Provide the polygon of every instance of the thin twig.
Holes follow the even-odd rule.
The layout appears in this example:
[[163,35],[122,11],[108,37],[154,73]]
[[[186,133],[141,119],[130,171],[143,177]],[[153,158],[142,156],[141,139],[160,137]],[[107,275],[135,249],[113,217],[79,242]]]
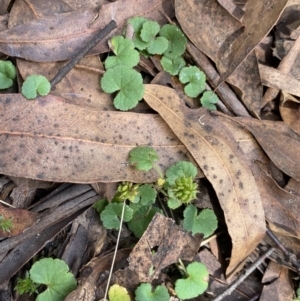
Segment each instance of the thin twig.
[[126,201],[124,201],[123,204],[122,211],[120,219],[120,226],[119,230],[116,244],[113,258],[109,275],[107,282],[107,284],[104,297],[103,300],[108,300],[106,299],[110,283],[113,271],[115,261],[118,249],[118,245],[119,245],[120,238],[123,222],[124,214],[126,203]]
[[113,30],[117,27],[116,21],[112,20],[108,25],[99,32],[81,49],[74,56],[65,66],[60,69],[58,73],[54,76],[52,80],[50,80],[51,87],[53,90],[53,87],[63,79],[71,70],[77,63],[79,63],[82,58],[91,50],[104,38]]
[[283,244],[282,244],[276,236],[271,230],[267,228],[266,231],[266,233],[269,237],[277,246],[288,259],[289,257],[289,259],[291,263],[296,269],[299,275],[300,273],[300,264],[297,259],[296,255],[287,250]]
[[247,268],[242,276],[238,278],[229,285],[224,292],[220,294],[215,298],[211,301],[221,301],[224,297],[228,296],[245,280],[261,263],[269,256],[270,256],[275,249],[273,248],[271,248],[267,251],[255,261],[253,263],[249,268]]

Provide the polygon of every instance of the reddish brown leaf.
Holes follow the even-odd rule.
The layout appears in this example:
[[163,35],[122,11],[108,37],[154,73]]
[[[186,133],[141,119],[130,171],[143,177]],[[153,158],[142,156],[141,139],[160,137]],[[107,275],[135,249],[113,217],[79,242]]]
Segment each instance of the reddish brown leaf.
[[20,209],[11,208],[7,208],[1,205],[0,206],[0,216],[2,216],[4,220],[8,219],[12,221],[12,226],[10,230],[8,231],[3,231],[0,226],[0,237],[8,237],[15,236],[21,233],[27,228],[34,224],[35,223],[37,214],[26,210]]
[[158,115],[123,112],[107,112],[88,109],[64,103],[60,98],[51,95],[32,101],[25,100],[20,94],[0,95],[0,133],[1,147],[0,170],[1,174],[58,182],[78,182],[82,183],[127,181],[140,182],[151,182],[157,179],[156,171],[151,171],[146,173],[138,171],[127,165],[129,151],[137,145],[149,145],[156,149],[160,159],[159,163],[164,170],[176,161],[187,159],[187,150],[180,142]]
[[[171,1],[163,0],[157,0],[153,1],[145,0],[128,0],[120,0],[102,6],[98,14],[90,10],[69,12],[51,16],[38,20],[34,20],[28,23],[14,27],[0,33],[0,51],[11,56],[24,58],[27,60],[43,62],[49,62],[65,60],[69,59],[91,39],[98,31],[103,29],[113,18],[119,27],[119,31],[123,30],[124,22],[131,17],[139,15],[159,21],[166,20],[162,12],[171,17],[173,9]],[[114,30],[108,37],[103,40],[92,50],[90,54],[98,54],[108,50],[107,42],[110,36],[116,34],[118,30]]]
[[217,117],[213,117],[206,109],[191,110],[186,107],[174,90],[166,87],[154,85],[147,85],[144,98],[151,107],[157,111],[177,135],[180,140],[184,143],[215,189],[224,213],[229,233],[232,239],[233,248],[230,263],[227,272],[229,274],[249,255],[260,241],[264,235],[265,225],[264,214],[257,187],[252,173],[246,163],[245,158],[238,149],[238,145],[232,135]]

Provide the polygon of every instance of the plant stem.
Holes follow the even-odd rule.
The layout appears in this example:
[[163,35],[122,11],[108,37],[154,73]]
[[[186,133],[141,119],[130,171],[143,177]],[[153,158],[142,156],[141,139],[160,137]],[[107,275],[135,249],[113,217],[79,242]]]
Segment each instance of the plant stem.
[[57,74],[50,81],[51,87],[53,90],[53,87],[63,79],[71,70],[77,63],[79,63],[82,58],[91,50],[103,39],[113,30],[117,27],[117,23],[113,20],[94,36],[84,47],[77,52],[74,56],[65,66],[61,68]]

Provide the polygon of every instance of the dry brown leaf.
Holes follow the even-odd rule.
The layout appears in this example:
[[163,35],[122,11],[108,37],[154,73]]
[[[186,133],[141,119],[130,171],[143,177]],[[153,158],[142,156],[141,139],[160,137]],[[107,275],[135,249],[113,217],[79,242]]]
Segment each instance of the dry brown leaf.
[[120,0],[102,6],[98,14],[90,10],[69,12],[45,17],[40,20],[33,20],[29,23],[17,26],[0,33],[0,51],[10,56],[23,58],[27,60],[42,62],[47,62],[60,61],[69,59],[91,39],[98,31],[103,29],[113,18],[120,28],[115,30],[103,40],[92,50],[90,54],[99,54],[108,50],[107,42],[111,35],[115,35],[119,29],[119,31],[123,30],[124,23],[128,18],[139,15],[161,22],[167,22],[163,12],[170,17],[174,14],[173,11],[172,1],[164,0],[157,0],[153,1],[145,0],[136,0],[133,6],[131,0]]
[[238,145],[231,134],[217,117],[212,116],[210,112],[203,108],[196,110],[188,109],[173,89],[161,86],[153,85],[146,85],[146,89],[144,97],[148,104],[159,113],[176,134],[180,140],[184,143],[206,176],[213,186],[215,190],[224,213],[229,233],[233,244],[230,264],[227,271],[228,274],[232,273],[237,266],[249,255],[264,236],[265,226],[264,214],[258,190],[253,176],[242,153],[238,150]]
[[[184,31],[193,43],[216,63],[221,73],[220,83],[227,79],[267,34],[276,22],[284,8],[288,0],[264,0],[248,1],[244,8],[245,13],[242,19],[242,24],[230,15],[216,0],[196,1],[191,0],[183,1],[175,0],[175,9],[177,18]],[[264,22],[260,22],[263,17]]]
[[37,214],[26,210],[13,208],[7,208],[1,205],[0,206],[0,215],[4,220],[9,219],[12,223],[12,227],[8,230],[10,231],[3,231],[0,226],[0,238],[7,237],[15,236],[22,233],[25,229],[31,226],[35,223],[37,215]]
[[281,72],[274,68],[259,64],[259,71],[261,79],[263,85],[280,90],[282,90],[288,93],[296,96],[300,96],[300,81],[295,78],[292,76]]
[[[129,269],[137,274],[140,282],[151,282],[158,277],[162,269],[167,266],[177,262],[179,258],[183,260],[187,260],[191,261],[200,247],[203,235],[198,235],[192,236],[190,233],[180,230],[173,219],[167,218],[160,214],[156,213],[143,235],[132,251],[128,259],[129,263]],[[153,255],[152,250],[157,248],[157,252]],[[148,273],[152,268],[154,273]]]
[[300,101],[288,93],[282,92],[281,97],[281,103],[279,107],[280,113],[283,120],[287,125],[299,135],[300,135]]
[[39,98],[34,101],[28,101],[19,94],[0,95],[0,135],[1,145],[0,174],[50,181],[86,183],[127,181],[140,182],[154,182],[157,178],[156,171],[141,172],[127,165],[129,151],[138,144],[152,146],[158,153],[160,159],[159,163],[164,170],[179,160],[187,160],[188,156],[187,150],[159,116],[155,114],[141,114],[125,112],[107,112],[88,109],[65,103],[59,98],[51,95]]
[[[86,57],[81,60],[80,64],[77,65],[56,85],[54,90],[50,92],[53,95],[59,96],[65,99],[69,103],[78,105],[86,108],[90,108],[100,110],[108,110],[110,111],[115,110],[113,104],[111,95],[101,91],[99,83],[99,78],[101,71],[104,72],[104,69],[98,56],[89,56],[91,57]],[[17,59],[17,64],[20,74],[24,80],[27,77],[32,74],[40,74],[45,76],[49,80],[51,80],[63,66],[66,62],[42,63],[32,62],[21,59]]]
[[253,118],[249,118],[239,117],[235,118],[227,117],[246,127],[246,129],[250,131],[275,165],[286,174],[298,180],[300,179],[300,163],[298,159],[298,155],[300,152],[300,137],[283,122],[277,121],[257,120]]

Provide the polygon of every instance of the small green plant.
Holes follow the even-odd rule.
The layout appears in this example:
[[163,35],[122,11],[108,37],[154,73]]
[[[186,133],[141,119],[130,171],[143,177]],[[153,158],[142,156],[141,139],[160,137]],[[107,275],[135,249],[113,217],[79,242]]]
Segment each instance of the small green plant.
[[131,300],[128,292],[127,289],[119,285],[115,284],[114,285],[110,287],[109,292],[108,290],[109,301],[129,301]]
[[207,108],[211,110],[216,110],[216,106],[215,105],[219,100],[216,94],[212,91],[205,91],[202,96],[200,100],[202,105]]
[[13,223],[12,219],[8,219],[1,215],[0,216],[0,229],[4,232],[10,232],[13,227]]
[[200,295],[204,293],[208,286],[209,274],[204,264],[198,262],[194,262],[187,265],[186,270],[182,264],[181,267],[184,271],[186,278],[178,279],[175,283],[175,291],[178,297],[182,300],[190,299],[195,298]]
[[0,60],[0,89],[6,89],[12,86],[13,85],[13,81],[16,77],[16,69],[12,62]]
[[51,89],[51,87],[50,83],[47,79],[47,78],[42,75],[31,75],[27,77],[22,86],[22,95],[28,99],[35,99],[38,95],[44,96],[48,95]]
[[166,301],[170,300],[170,296],[166,287],[161,285],[156,286],[156,287],[153,292],[153,289],[150,283],[143,283],[139,285],[135,292],[136,300],[137,301],[158,301],[156,300],[162,301]]
[[27,275],[25,279],[19,279],[15,289],[19,294],[29,293],[30,294],[37,291],[40,285],[46,285],[46,290],[37,295],[37,301],[63,301],[68,294],[76,288],[77,283],[75,278],[73,274],[69,272],[69,268],[67,264],[63,261],[59,259],[43,258],[33,264]]

